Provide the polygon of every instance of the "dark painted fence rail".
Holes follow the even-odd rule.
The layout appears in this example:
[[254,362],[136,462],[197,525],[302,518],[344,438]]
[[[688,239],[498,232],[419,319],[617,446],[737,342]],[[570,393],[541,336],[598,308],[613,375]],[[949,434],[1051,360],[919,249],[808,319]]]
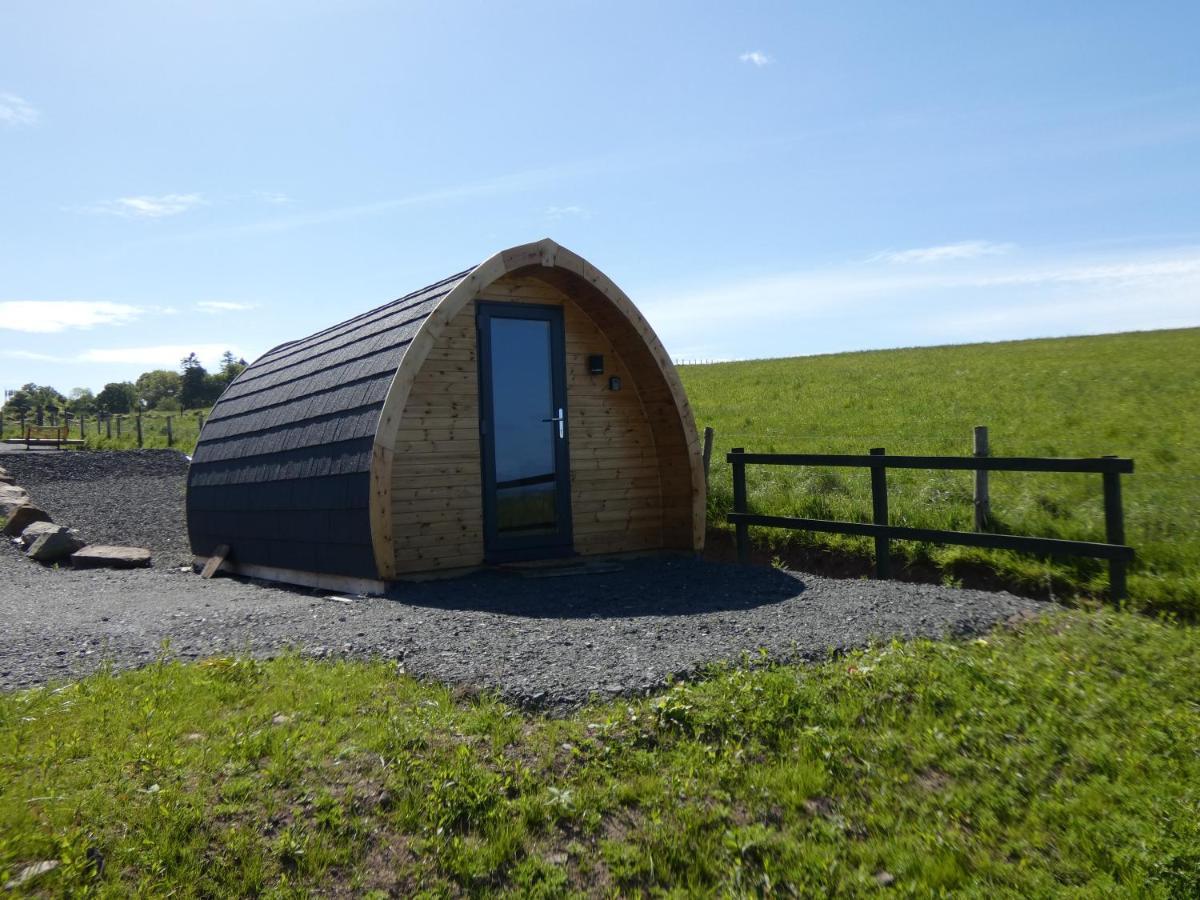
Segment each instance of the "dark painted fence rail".
[[[735,526],[739,561],[750,561],[749,525],[874,537],[877,578],[890,578],[890,540],[908,540],[1018,551],[1038,555],[1088,557],[1109,560],[1110,590],[1113,600],[1126,597],[1126,565],[1134,556],[1134,549],[1125,544],[1120,475],[1133,473],[1133,459],[1113,457],[1082,458],[907,456],[886,454],[883,448],[873,449],[868,455],[747,453],[743,448],[734,448],[726,457],[732,467],[734,508],[727,520]],[[892,526],[888,522],[887,468],[946,470],[1092,473],[1102,475],[1106,526],[1106,543],[1037,537]],[[871,469],[873,522],[862,523],[754,514],[747,508],[746,465],[854,467]]]

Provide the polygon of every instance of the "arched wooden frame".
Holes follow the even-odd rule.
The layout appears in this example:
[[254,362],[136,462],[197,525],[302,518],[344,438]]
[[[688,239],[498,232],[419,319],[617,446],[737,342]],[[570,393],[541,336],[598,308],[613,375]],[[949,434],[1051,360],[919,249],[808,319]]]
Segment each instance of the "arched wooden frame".
[[[573,252],[548,239],[499,252],[475,268],[441,302],[422,325],[405,354],[385,398],[373,446],[370,479],[370,515],[373,550],[380,579],[396,579],[391,488],[395,441],[414,380],[449,322],[500,277],[518,273],[534,277],[565,291],[607,333],[637,377],[643,402],[655,440],[663,486],[664,520],[672,512],[687,525],[664,529],[664,545],[676,549],[702,549],[705,531],[705,486],[700,443],[691,409],[675,368],[656,334],[625,293],[601,271]],[[681,472],[678,466],[664,464],[665,456],[677,461],[682,455],[688,463]]]

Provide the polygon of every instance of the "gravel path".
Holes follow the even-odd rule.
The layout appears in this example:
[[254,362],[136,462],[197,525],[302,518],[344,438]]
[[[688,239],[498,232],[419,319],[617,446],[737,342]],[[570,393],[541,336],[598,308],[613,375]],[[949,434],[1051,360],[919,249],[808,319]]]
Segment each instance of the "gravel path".
[[178,452],[163,450],[111,451],[34,452],[5,455],[0,463],[29,494],[33,502],[49,513],[54,521],[76,529],[87,542],[139,546],[151,549],[155,566],[174,568],[192,563],[187,539],[184,505],[187,458]]
[[146,545],[155,551],[157,568],[125,572],[54,570],[30,562],[6,541],[0,554],[0,690],[87,675],[106,661],[118,668],[137,667],[155,659],[169,638],[171,654],[187,659],[240,652],[266,658],[288,647],[319,656],[382,657],[399,661],[405,670],[421,677],[496,691],[529,707],[570,708],[594,695],[641,694],[708,664],[764,649],[779,660],[812,660],[880,638],[976,634],[1003,620],[1048,609],[1050,605],[1012,595],[917,584],[830,579],[778,570],[671,557],[628,561],[611,571],[541,579],[498,573],[398,586],[388,598],[356,598],[345,604],[317,592],[227,578],[206,581],[178,566],[189,563],[182,509],[185,460],[173,452],[140,452],[5,456],[4,465],[57,520],[79,529],[88,540]]

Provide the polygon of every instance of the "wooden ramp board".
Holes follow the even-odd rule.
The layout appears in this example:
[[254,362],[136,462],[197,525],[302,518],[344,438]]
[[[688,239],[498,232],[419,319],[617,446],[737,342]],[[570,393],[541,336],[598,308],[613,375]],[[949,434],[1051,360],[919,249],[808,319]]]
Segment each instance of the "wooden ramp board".
[[216,574],[220,567],[224,562],[229,553],[230,549],[228,545],[222,544],[216,548],[214,553],[205,564],[200,574],[203,579],[210,579]]

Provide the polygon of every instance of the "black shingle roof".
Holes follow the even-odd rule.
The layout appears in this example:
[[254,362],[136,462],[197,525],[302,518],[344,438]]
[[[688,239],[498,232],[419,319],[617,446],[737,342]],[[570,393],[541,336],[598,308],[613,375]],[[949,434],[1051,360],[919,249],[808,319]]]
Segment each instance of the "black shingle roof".
[[369,523],[369,469],[373,442],[382,405],[395,372],[417,331],[443,298],[472,270],[467,270],[307,337],[277,346],[258,359],[233,382],[214,406],[196,449],[188,477],[188,526],[193,554],[208,557],[220,543],[230,545],[234,562],[377,579]]

